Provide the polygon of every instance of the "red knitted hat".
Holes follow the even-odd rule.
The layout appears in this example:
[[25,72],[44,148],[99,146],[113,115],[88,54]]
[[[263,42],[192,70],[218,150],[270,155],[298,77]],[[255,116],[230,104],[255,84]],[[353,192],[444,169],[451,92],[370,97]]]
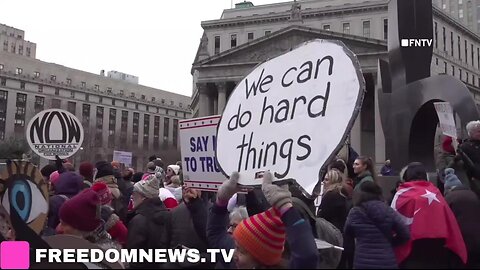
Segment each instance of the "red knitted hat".
[[272,266],[278,264],[281,260],[285,242],[285,228],[283,223],[280,218],[279,214],[275,209],[271,208],[270,209],[262,213],[255,215],[244,220],[236,227],[233,236],[237,243],[245,249],[259,262],[267,266]]
[[78,194],[70,199],[64,202],[60,209],[59,214],[60,220],[65,223],[78,230],[86,232],[91,232],[98,228],[102,223],[100,215],[100,199],[97,193],[91,189],[87,189],[82,192]]
[[91,188],[99,195],[102,206],[103,205],[110,203],[112,200],[112,194],[110,190],[105,183],[101,182],[96,182]]

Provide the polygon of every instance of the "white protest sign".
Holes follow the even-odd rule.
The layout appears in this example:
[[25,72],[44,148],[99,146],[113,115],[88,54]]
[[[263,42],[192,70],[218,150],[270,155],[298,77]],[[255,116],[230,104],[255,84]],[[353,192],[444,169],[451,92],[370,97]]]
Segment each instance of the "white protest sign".
[[114,150],[113,155],[113,161],[117,161],[126,165],[127,166],[131,166],[132,164],[132,152],[130,152],[118,151]]
[[259,65],[239,83],[230,97],[219,124],[217,136],[217,158],[223,172],[228,175],[235,171],[240,173],[239,183],[243,185],[261,185],[260,171],[271,170],[277,180],[295,179],[306,192],[311,194],[329,162],[343,146],[358,114],[363,100],[365,84],[358,60],[354,54],[340,41],[314,40],[305,43],[289,52]]
[[437,114],[442,132],[445,135],[455,138],[457,138],[457,131],[456,127],[452,108],[449,102],[435,102],[434,104]]
[[26,134],[27,141],[33,151],[41,157],[51,160],[56,160],[55,156],[57,155],[62,159],[68,158],[76,153],[80,148],[84,139],[84,131],[81,123],[74,115],[67,111],[59,109],[49,109],[40,112],[33,117],[27,125]]
[[216,191],[221,184],[227,179],[222,173],[217,163],[215,154],[216,144],[216,131],[220,116],[206,117],[179,121],[181,153],[182,157],[182,168],[184,180],[187,186],[210,191]]

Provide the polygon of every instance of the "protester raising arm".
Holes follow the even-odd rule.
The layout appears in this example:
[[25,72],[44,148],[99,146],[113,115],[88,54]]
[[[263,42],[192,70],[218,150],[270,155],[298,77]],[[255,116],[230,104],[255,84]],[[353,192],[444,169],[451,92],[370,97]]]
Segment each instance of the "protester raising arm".
[[288,189],[272,184],[273,176],[268,170],[263,177],[262,190],[267,200],[274,208],[280,212],[281,218],[286,228],[286,237],[290,250],[290,258],[289,269],[300,269],[309,268],[313,269],[317,267],[319,258],[313,234],[309,222],[303,219],[297,209],[293,208],[292,200],[290,191]]
[[208,209],[207,204],[202,200],[200,191],[192,188],[185,188],[183,198],[186,205],[190,213],[195,231],[201,240],[208,244],[207,236],[206,231],[207,233],[207,229]]

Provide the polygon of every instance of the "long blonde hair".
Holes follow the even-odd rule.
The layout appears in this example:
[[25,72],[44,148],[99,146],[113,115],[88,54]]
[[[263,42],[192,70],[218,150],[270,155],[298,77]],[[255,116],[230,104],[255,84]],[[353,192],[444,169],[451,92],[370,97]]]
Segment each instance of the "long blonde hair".
[[344,182],[344,176],[339,170],[335,169],[331,169],[326,173],[325,178],[329,178],[329,186],[325,189],[324,190],[323,194],[326,194],[327,192],[336,190],[342,195],[344,195],[342,191]]

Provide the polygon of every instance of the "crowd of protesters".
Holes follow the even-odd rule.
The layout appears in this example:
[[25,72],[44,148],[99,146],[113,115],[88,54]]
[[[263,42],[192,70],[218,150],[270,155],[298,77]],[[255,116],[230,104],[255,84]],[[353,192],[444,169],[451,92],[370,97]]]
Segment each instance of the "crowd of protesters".
[[[124,168],[117,162],[98,161],[94,164],[89,162],[81,163],[77,172],[70,163],[58,159],[55,165],[48,165],[40,170],[50,190],[48,219],[41,236],[65,234],[81,237],[105,249],[140,249],[195,248],[204,254],[208,248],[235,249],[233,262],[219,261],[215,264],[209,262],[196,264],[186,263],[165,264],[133,263],[125,266],[129,268],[175,268],[179,269],[202,268],[404,268],[479,268],[480,262],[480,121],[472,121],[467,126],[468,138],[460,143],[445,136],[437,159],[438,179],[437,184],[430,182],[425,165],[413,161],[396,175],[388,159],[381,171],[382,176],[397,175],[398,182],[390,197],[379,185],[374,163],[371,158],[357,155],[350,147],[348,159],[334,159],[324,177],[319,208],[315,208],[314,197],[304,195],[301,188],[294,183],[285,184],[281,186],[273,184],[273,175],[268,171],[264,173],[261,189],[240,189],[238,183],[239,174],[235,172],[221,186],[216,193],[202,191],[184,186],[180,162],[166,166],[158,156],[152,156],[143,171],[137,172],[130,168]],[[333,246],[321,247],[322,240]]]

